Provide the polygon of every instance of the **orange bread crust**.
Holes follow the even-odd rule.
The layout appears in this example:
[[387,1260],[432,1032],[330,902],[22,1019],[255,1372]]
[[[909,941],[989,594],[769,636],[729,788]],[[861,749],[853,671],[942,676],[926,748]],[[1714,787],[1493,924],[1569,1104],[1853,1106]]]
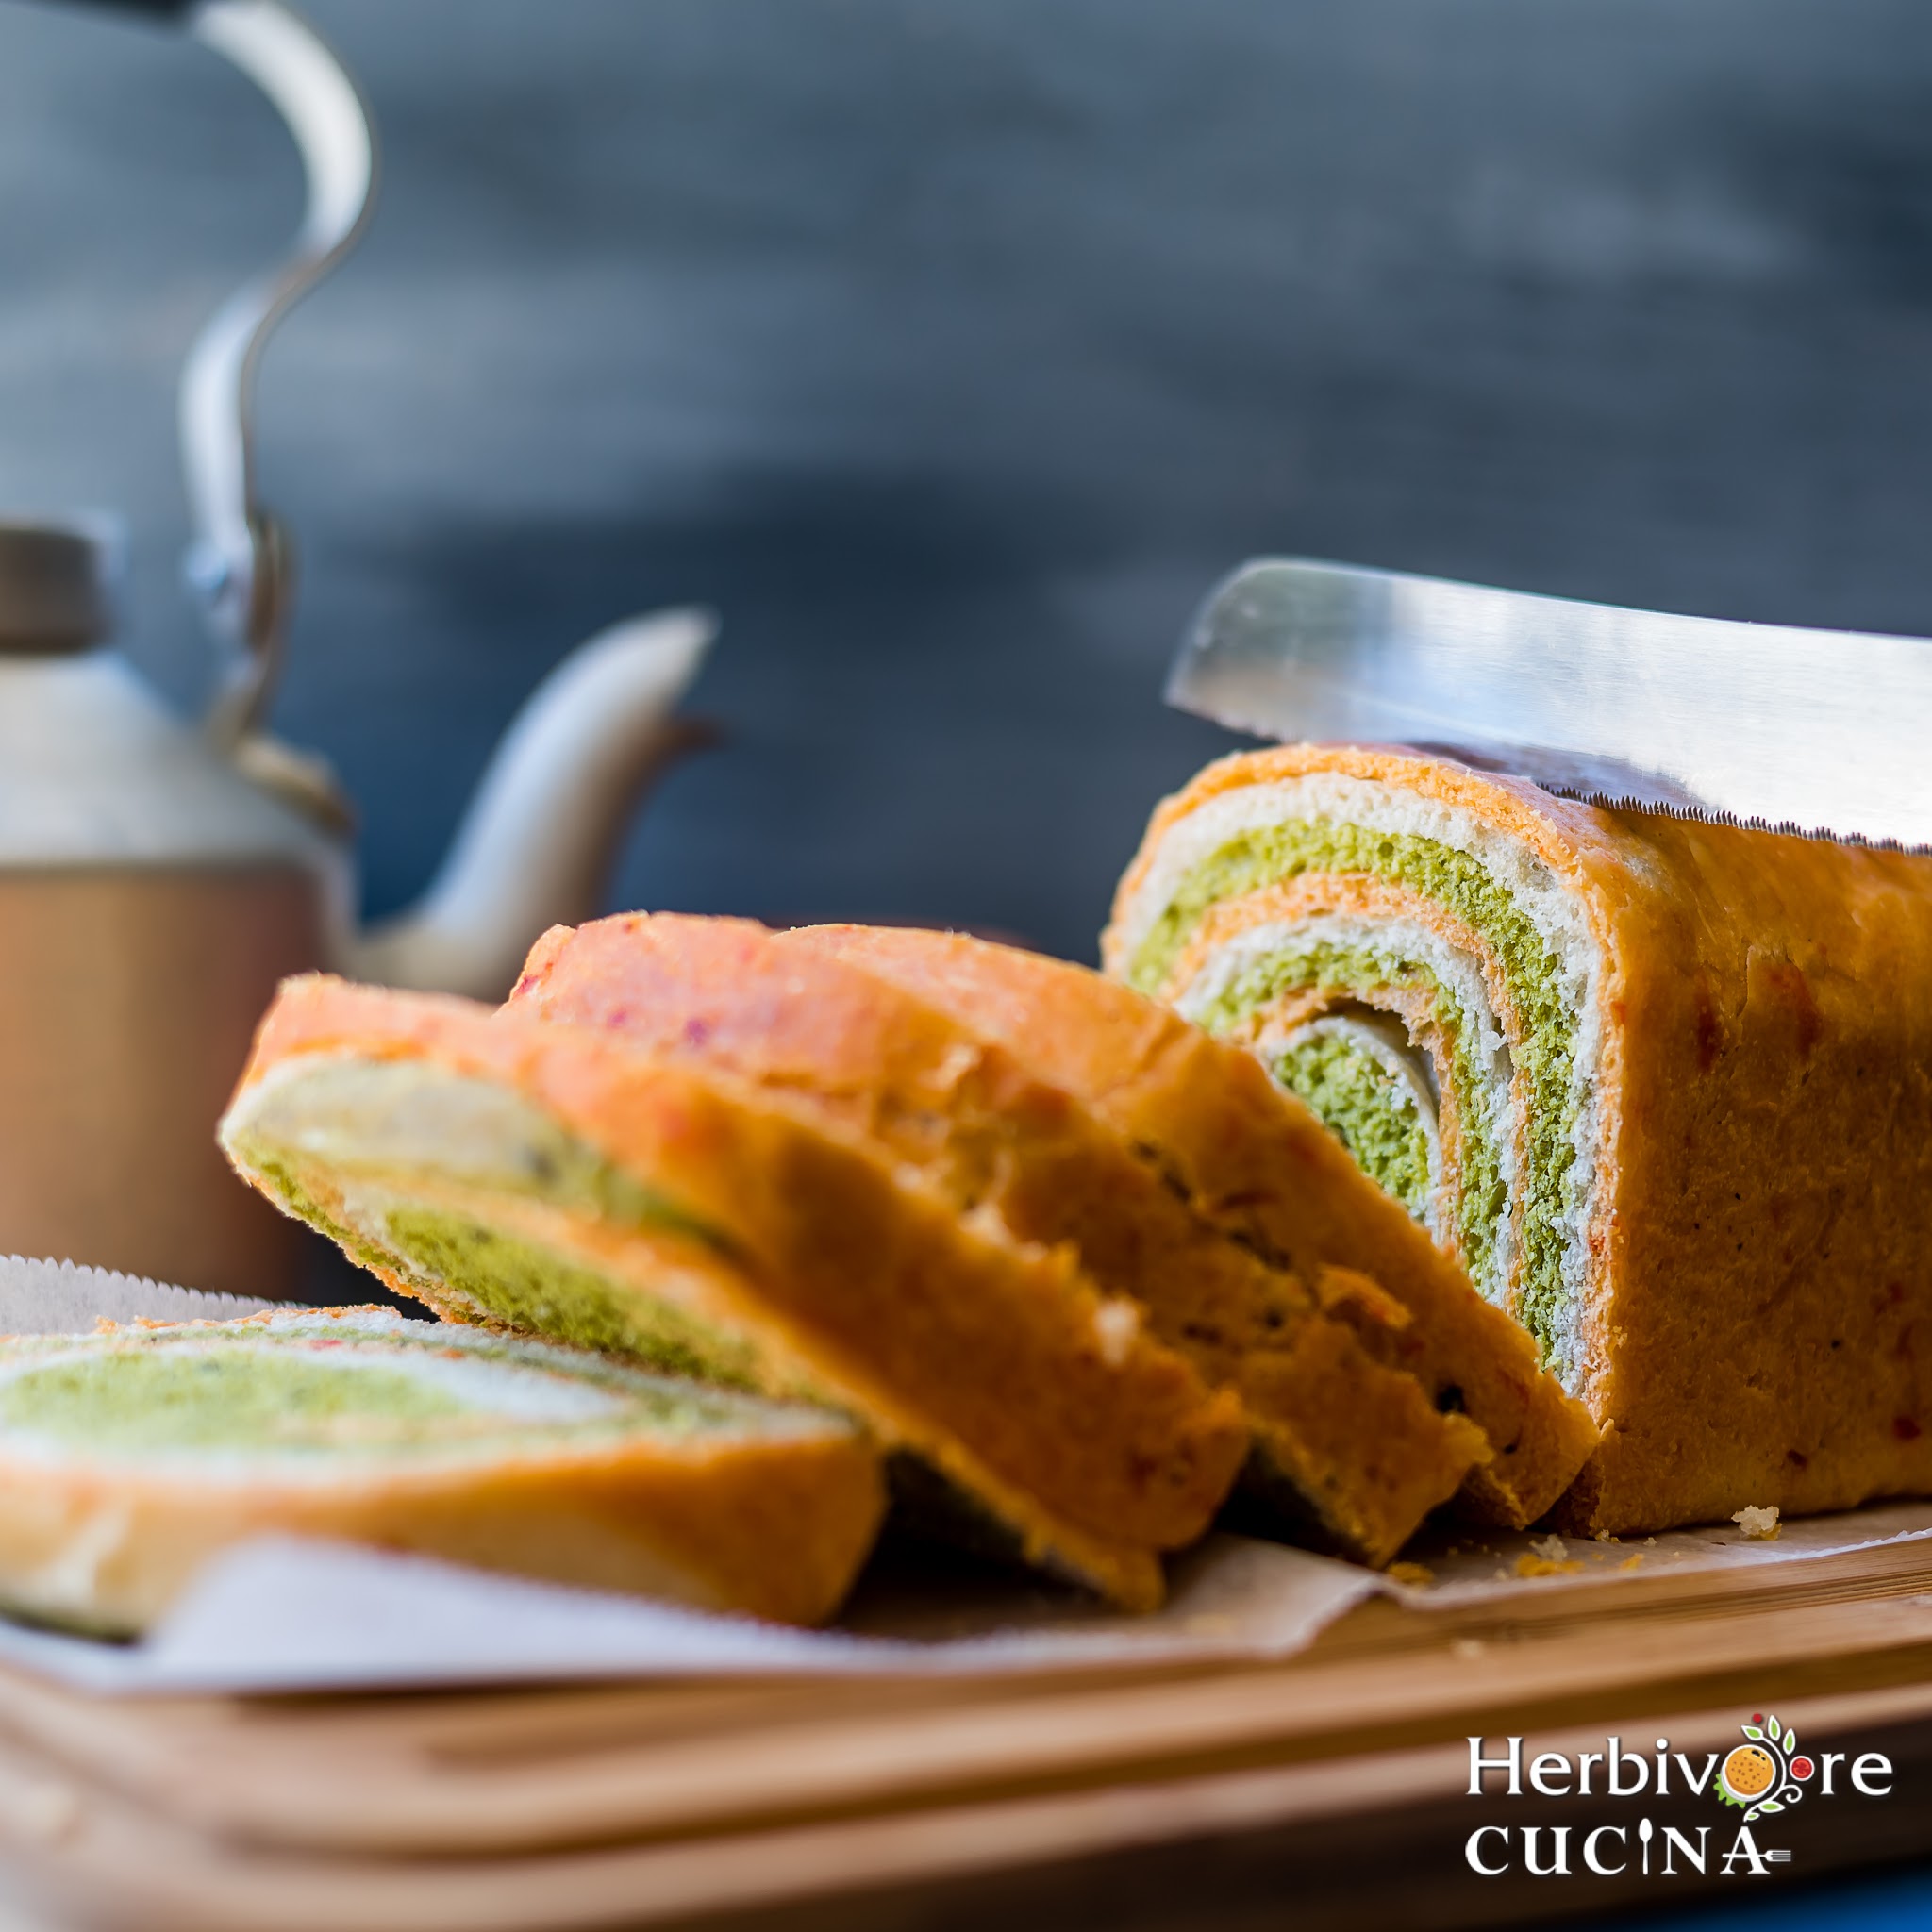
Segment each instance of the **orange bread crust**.
[[1277,1090],[1252,1055],[1218,1041],[1153,1001],[1086,969],[953,934],[830,925],[784,934],[787,945],[822,949],[888,976],[945,1008],[1085,1103],[1209,1220],[1309,1280],[1334,1266],[1365,1274],[1405,1307],[1410,1319],[1394,1341],[1396,1357],[1437,1401],[1457,1406],[1485,1431],[1495,1454],[1466,1479],[1461,1507],[1479,1519],[1521,1527],[1547,1511],[1574,1478],[1596,1442],[1590,1418],[1538,1365],[1533,1342],[1514,1321],[1481,1299],[1459,1268],[1363,1174],[1311,1112]]
[[[994,1210],[1020,1242],[1069,1244],[1100,1288],[1135,1298],[1161,1341],[1189,1357],[1209,1380],[1240,1391],[1267,1464],[1256,1485],[1306,1524],[1324,1541],[1368,1562],[1384,1563],[1490,1450],[1480,1430],[1460,1416],[1441,1414],[1409,1374],[1377,1360],[1355,1331],[1324,1313],[1308,1283],[1264,1263],[1195,1214],[1076,1101],[1029,1074],[1009,1054],[890,980],[826,954],[792,947],[751,921],[623,914],[540,940],[512,995],[511,1008],[565,1023],[607,1028],[651,1053],[724,1067],[774,1091],[796,1095],[927,1174],[962,1213]],[[1365,1317],[1372,1345],[1388,1349],[1404,1311],[1385,1301]]]

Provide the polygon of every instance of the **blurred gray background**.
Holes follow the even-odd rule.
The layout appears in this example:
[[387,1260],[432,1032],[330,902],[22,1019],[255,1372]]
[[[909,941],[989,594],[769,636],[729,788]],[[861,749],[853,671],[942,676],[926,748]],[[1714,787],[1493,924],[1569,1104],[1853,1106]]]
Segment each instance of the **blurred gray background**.
[[[979,924],[1084,958],[1151,803],[1229,740],[1160,708],[1161,671],[1190,608],[1241,557],[1279,548],[1719,614],[1932,632],[1932,9],[1897,0],[312,0],[375,104],[386,153],[382,203],[361,252],[276,338],[260,388],[263,488],[301,538],[306,576],[277,728],[331,757],[360,799],[370,908],[396,906],[425,882],[497,733],[543,670],[590,629],[659,601],[714,603],[725,632],[695,700],[729,741],[671,779],[625,847],[617,903],[801,918],[910,918]],[[173,377],[192,332],[236,278],[276,252],[300,206],[295,159],[266,105],[209,54],[128,18],[0,1],[0,508],[120,507],[136,532],[133,654],[183,706],[199,700],[209,665],[175,575],[185,528],[173,437]]]

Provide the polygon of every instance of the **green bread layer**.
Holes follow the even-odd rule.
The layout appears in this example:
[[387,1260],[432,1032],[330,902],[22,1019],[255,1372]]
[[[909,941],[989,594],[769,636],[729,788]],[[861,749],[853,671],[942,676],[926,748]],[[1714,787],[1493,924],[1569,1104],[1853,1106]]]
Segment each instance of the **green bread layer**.
[[[1527,1092],[1521,1271],[1514,1312],[1537,1340],[1546,1363],[1553,1356],[1557,1314],[1563,1300],[1563,1220],[1575,1156],[1572,1138],[1578,1105],[1572,1093],[1575,1021],[1562,1000],[1559,962],[1510,895],[1476,858],[1418,834],[1380,830],[1318,818],[1253,828],[1233,838],[1190,870],[1129,962],[1129,982],[1150,995],[1158,991],[1202,918],[1215,905],[1307,873],[1367,874],[1400,884],[1450,911],[1483,938],[1493,953],[1522,1024],[1522,1039],[1511,1043],[1515,1069]],[[1474,1105],[1462,1108],[1464,1200],[1457,1204],[1456,1224],[1479,1283],[1472,1228],[1479,1215],[1491,1230],[1481,1251],[1492,1255],[1502,1214],[1500,1154]],[[1450,1011],[1446,992],[1436,988],[1459,1084],[1468,1079],[1472,1046],[1467,1022]],[[1202,1022],[1216,1030],[1243,1018],[1255,1003],[1307,982],[1285,978],[1257,988],[1247,1008],[1223,999]],[[1357,975],[1337,991],[1365,992]]]
[[0,1430],[42,1439],[66,1450],[112,1457],[174,1453],[245,1452],[249,1456],[386,1457],[410,1454],[482,1453],[637,1432],[681,1435],[723,1427],[743,1429],[758,1412],[700,1391],[571,1367],[469,1347],[462,1355],[535,1375],[568,1375],[617,1399],[605,1412],[579,1418],[527,1418],[491,1405],[486,1392],[460,1393],[382,1358],[451,1351],[431,1330],[428,1340],[276,1339],[272,1332],[201,1330],[177,1341],[163,1335],[83,1339],[52,1360],[0,1379]]
[[579,1347],[635,1359],[658,1371],[755,1392],[767,1387],[755,1346],[625,1282],[447,1208],[395,1206],[383,1219],[389,1240],[403,1257],[486,1318]]
[[[292,1215],[318,1228],[363,1266],[418,1284],[449,1311],[727,1388],[768,1393],[798,1393],[797,1377],[768,1366],[757,1340],[693,1315],[668,1298],[493,1223],[489,1204],[502,1197],[535,1201],[622,1233],[668,1235],[728,1253],[725,1239],[679,1206],[624,1174],[595,1150],[507,1088],[416,1061],[318,1059],[291,1069],[243,1105],[224,1132],[228,1144]],[[419,1181],[459,1193],[462,1206],[425,1198]]]
[[1305,1036],[1274,1058],[1271,1065],[1277,1080],[1300,1096],[1339,1138],[1360,1166],[1420,1222],[1427,1218],[1430,1184],[1429,1135],[1415,1095],[1370,1054],[1343,1035],[1329,1033]]
[[251,1137],[239,1137],[231,1143],[254,1173],[267,1182],[275,1199],[290,1216],[305,1223],[336,1243],[353,1261],[375,1274],[388,1264],[388,1257],[324,1208],[278,1149]]
[[270,1348],[235,1356],[145,1350],[68,1360],[20,1374],[0,1389],[0,1426],[22,1429],[74,1448],[122,1451],[278,1447],[298,1450],[380,1450],[409,1442],[470,1412],[462,1402],[398,1369],[343,1366]]
[[[1194,1017],[1212,1033],[1229,1032],[1288,993],[1314,988],[1324,1000],[1355,999],[1366,1002],[1391,987],[1420,990],[1426,993],[1448,1048],[1450,1089],[1460,1096],[1481,1093],[1476,1026],[1457,997],[1425,963],[1409,958],[1391,942],[1388,947],[1343,945],[1322,940],[1294,940],[1241,974]],[[1477,1109],[1465,1105],[1460,1116],[1459,1189],[1450,1215],[1470,1274],[1491,1299],[1500,1299],[1507,1286],[1501,1278],[1498,1238],[1509,1207],[1499,1145]],[[1327,1111],[1331,1096],[1319,1083],[1306,1088],[1276,1071],[1341,1137],[1360,1164],[1420,1218],[1428,1189],[1425,1141],[1421,1179],[1413,1200],[1362,1158],[1345,1125]]]

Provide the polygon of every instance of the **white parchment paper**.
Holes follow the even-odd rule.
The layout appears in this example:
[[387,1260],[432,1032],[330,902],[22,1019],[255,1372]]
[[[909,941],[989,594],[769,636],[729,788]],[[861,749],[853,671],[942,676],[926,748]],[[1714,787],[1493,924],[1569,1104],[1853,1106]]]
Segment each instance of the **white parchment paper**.
[[[278,1692],[648,1677],[830,1675],[990,1673],[1291,1655],[1378,1584],[1371,1574],[1290,1549],[1215,1538],[1186,1560],[1168,1607],[1155,1617],[1124,1618],[1096,1608],[1091,1599],[1043,1591],[1024,1579],[978,1591],[976,1602],[934,1600],[895,1613],[858,1604],[863,1626],[805,1631],[473,1571],[436,1561],[343,1545],[269,1538],[237,1547],[207,1570],[166,1619],[139,1644],[114,1645],[0,1623],[0,1661],[24,1664],[84,1689],[123,1692]],[[924,1635],[936,1622],[951,1625],[952,1635]]]
[[[92,1691],[263,1693],[647,1677],[993,1673],[1286,1657],[1354,1607],[1382,1591],[1423,1612],[1532,1591],[1615,1588],[1633,1574],[1797,1561],[1876,1542],[1932,1539],[1932,1505],[1919,1502],[1786,1524],[1775,1541],[1753,1541],[1729,1525],[1614,1544],[1533,1536],[1440,1536],[1416,1551],[1428,1575],[1403,1581],[1272,1543],[1218,1534],[1171,1565],[1169,1605],[1154,1616],[1124,1618],[1074,1592],[939,1556],[890,1553],[868,1571],[838,1628],[813,1633],[496,1574],[377,1550],[275,1537],[238,1546],[206,1570],[164,1621],[137,1644],[105,1643],[0,1621],[0,1657]],[[261,1306],[69,1266],[0,1259],[0,1332],[86,1332],[97,1319],[227,1319]]]

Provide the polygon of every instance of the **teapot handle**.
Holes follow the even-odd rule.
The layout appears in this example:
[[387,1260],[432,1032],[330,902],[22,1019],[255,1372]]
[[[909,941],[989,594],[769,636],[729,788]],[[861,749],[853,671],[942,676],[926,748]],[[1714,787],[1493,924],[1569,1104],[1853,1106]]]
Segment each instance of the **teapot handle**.
[[375,179],[375,140],[366,106],[341,62],[310,25],[282,0],[67,0],[71,3],[186,25],[188,32],[244,72],[269,97],[297,142],[307,183],[307,213],[288,258],[232,294],[196,338],[181,375],[177,405],[183,464],[195,534],[183,562],[189,585],[225,659],[204,726],[210,741],[254,777],[337,831],[353,816],[325,763],[267,739],[258,728],[280,667],[294,581],[293,545],[282,523],[259,502],[255,487],[252,419],[255,378],[266,340],[279,319],[353,247],[368,219]]
[[233,750],[256,727],[279,667],[293,586],[292,549],[282,524],[259,503],[255,488],[252,420],[255,377],[267,338],[279,319],[350,250],[367,221],[375,177],[375,144],[368,110],[347,72],[319,35],[282,0],[204,0],[185,7],[163,0],[130,0],[146,11],[185,15],[190,32],[257,81],[285,120],[302,156],[308,189],[306,218],[286,260],[238,289],[204,328],[184,364],[177,399],[183,462],[196,533],[186,560],[186,571],[210,628],[230,656],[207,722],[210,737]]
[[266,93],[291,130],[302,158],[308,192],[306,217],[288,258],[238,290],[202,330],[184,366],[178,395],[179,433],[195,534],[185,560],[186,574],[210,628],[228,658],[208,720],[208,734],[224,750],[235,751],[256,727],[279,667],[293,584],[293,549],[284,526],[260,503],[255,491],[252,420],[255,377],[267,337],[283,315],[354,246],[368,217],[375,176],[375,142],[367,108],[341,61],[310,25],[282,0],[89,0],[91,5],[185,23],[190,33],[242,70]]

